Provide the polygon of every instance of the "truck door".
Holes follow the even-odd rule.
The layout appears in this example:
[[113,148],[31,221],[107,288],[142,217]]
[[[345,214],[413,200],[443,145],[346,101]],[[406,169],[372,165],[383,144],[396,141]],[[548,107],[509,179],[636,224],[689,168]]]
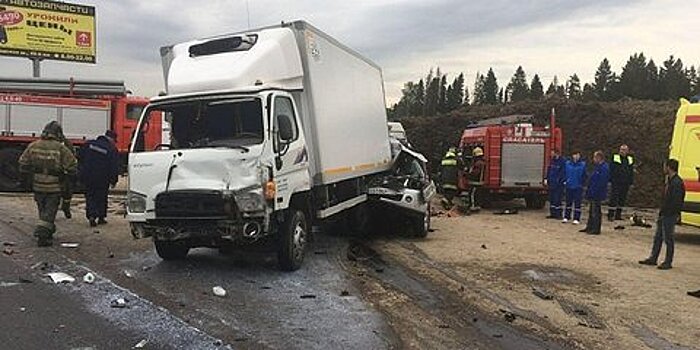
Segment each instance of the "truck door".
[[273,148],[276,156],[274,170],[274,176],[277,187],[277,193],[275,201],[275,208],[280,209],[287,208],[292,195],[297,192],[309,189],[310,183],[308,171],[308,155],[299,116],[293,99],[290,94],[280,92],[272,95],[272,112],[271,119]]
[[694,121],[695,119],[687,117],[683,134],[679,160],[680,169],[679,170],[680,176],[684,179],[686,187],[686,193],[683,217],[683,222],[698,226],[700,226],[700,123],[692,122],[688,120]]

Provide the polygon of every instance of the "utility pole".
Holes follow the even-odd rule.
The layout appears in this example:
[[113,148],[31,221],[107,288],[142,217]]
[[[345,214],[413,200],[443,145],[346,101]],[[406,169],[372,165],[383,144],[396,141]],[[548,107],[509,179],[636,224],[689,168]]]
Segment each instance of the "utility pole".
[[41,75],[41,66],[40,64],[43,59],[44,58],[32,57],[34,58],[30,58],[32,62],[33,72],[33,77],[35,78],[39,78]]

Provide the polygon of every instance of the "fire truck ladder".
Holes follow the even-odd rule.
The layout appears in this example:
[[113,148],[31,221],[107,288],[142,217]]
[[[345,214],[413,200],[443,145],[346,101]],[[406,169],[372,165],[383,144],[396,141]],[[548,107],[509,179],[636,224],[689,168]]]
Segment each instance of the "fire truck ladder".
[[125,86],[124,81],[77,80],[73,79],[27,78],[0,78],[0,92],[56,95],[75,96],[93,96],[98,95],[103,96],[112,95],[123,96],[130,93]]

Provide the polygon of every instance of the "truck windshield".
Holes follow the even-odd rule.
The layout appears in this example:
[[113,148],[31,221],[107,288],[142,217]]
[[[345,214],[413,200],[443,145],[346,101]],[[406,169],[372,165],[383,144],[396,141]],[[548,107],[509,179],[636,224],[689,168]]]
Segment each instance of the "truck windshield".
[[[240,148],[245,150],[250,146],[262,143],[263,139],[263,125],[262,104],[259,98],[228,98],[224,99],[200,100],[160,104],[150,107],[144,115],[145,120],[141,124],[139,135],[133,148],[134,152],[154,151],[166,149],[185,149],[215,147]],[[161,142],[153,147],[148,147],[144,139],[150,125],[150,119],[158,117],[163,118],[164,122]]]

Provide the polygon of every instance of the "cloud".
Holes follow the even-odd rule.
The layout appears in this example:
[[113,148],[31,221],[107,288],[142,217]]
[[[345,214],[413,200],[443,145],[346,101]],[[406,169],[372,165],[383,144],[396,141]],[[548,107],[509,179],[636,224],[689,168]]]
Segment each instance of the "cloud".
[[[213,0],[202,2],[179,0],[127,0],[113,1],[79,0],[76,2],[96,4],[98,16],[98,65],[89,65],[44,61],[42,69],[44,76],[122,79],[138,94],[153,95],[163,89],[158,47],[191,39],[244,30],[250,27],[258,27],[296,19],[304,19],[380,64],[384,70],[389,102],[397,100],[404,81],[415,80],[437,65],[449,73],[466,72],[470,86],[476,72],[494,68],[503,84],[518,65],[523,64],[528,73],[540,72],[546,82],[557,74],[563,81],[568,74],[576,72],[587,81],[599,60],[607,55],[617,67],[634,51],[643,50],[660,61],[672,52],[683,58],[700,57],[691,29],[697,26],[688,15],[688,8],[699,8],[700,0],[687,1],[684,8],[669,0],[608,0],[586,1],[560,0],[517,1],[507,0],[369,0],[340,1],[300,0]],[[1,75],[28,76],[32,67],[26,59],[0,58]]]

